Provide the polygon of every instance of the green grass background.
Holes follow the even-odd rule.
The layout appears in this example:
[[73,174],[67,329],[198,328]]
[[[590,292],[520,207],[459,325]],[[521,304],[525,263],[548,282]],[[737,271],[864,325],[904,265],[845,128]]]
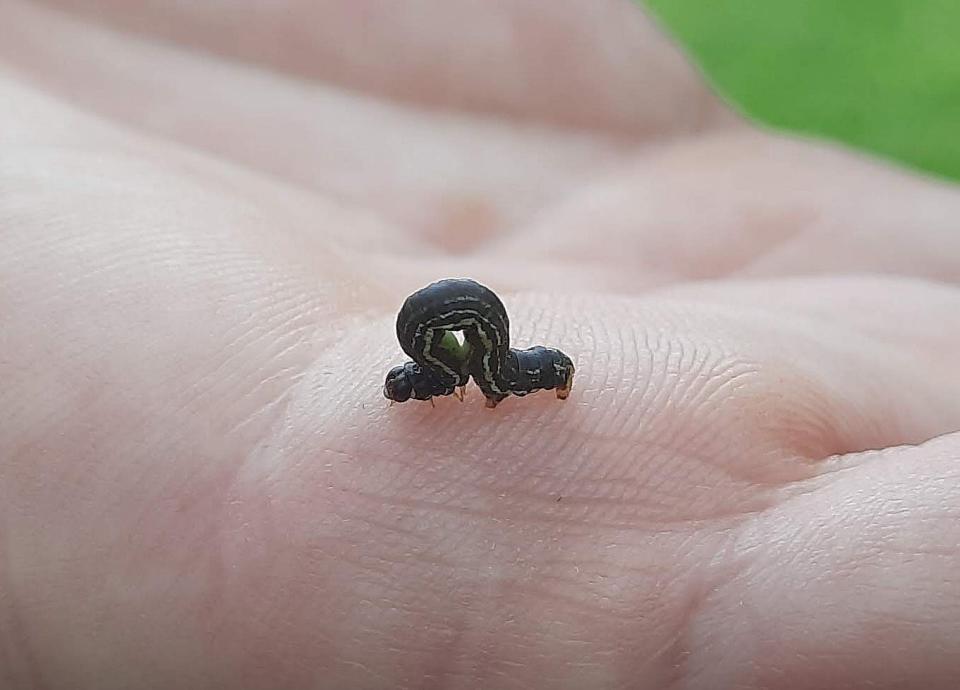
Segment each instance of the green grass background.
[[960,0],[644,0],[648,6],[688,49],[715,86],[747,114],[774,126],[833,138],[930,172],[960,180]]

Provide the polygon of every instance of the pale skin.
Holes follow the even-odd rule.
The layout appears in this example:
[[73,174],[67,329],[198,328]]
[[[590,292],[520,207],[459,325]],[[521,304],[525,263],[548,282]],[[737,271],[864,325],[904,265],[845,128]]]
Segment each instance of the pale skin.
[[[0,12],[0,688],[951,688],[960,668],[960,189],[834,147],[766,132],[733,114],[638,7],[616,2],[212,3],[61,2],[42,5],[2,0]],[[447,276],[470,276],[495,288],[509,308],[516,346],[545,343],[571,354],[578,372],[568,401],[546,392],[484,409],[482,394],[389,406],[379,391],[386,370],[405,360],[391,330],[398,306],[413,289]]]

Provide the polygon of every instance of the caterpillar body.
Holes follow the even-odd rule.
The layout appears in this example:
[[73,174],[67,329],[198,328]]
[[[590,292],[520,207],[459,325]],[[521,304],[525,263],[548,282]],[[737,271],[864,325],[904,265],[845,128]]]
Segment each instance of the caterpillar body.
[[[427,400],[462,390],[471,376],[486,397],[488,407],[493,407],[510,395],[523,396],[541,389],[555,389],[558,398],[565,399],[570,391],[575,369],[571,359],[559,349],[537,346],[522,350],[510,347],[508,315],[500,299],[488,288],[470,279],[446,279],[431,284],[408,296],[397,315],[396,332],[401,348],[413,360],[389,370],[383,388],[384,396],[391,401],[402,402],[410,399]],[[457,331],[464,333],[462,344],[453,333]]]

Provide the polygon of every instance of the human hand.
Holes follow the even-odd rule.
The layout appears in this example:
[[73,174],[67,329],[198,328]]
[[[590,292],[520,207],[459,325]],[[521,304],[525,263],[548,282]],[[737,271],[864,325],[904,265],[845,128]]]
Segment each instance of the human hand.
[[[960,347],[960,192],[832,147],[761,131],[728,112],[637,8],[624,2],[182,3],[59,2],[50,6],[3,0],[0,4],[0,315],[0,555],[0,686],[15,688],[755,688],[954,687],[960,672]],[[379,391],[387,368],[404,360],[392,332],[396,311],[406,294],[434,279],[470,275],[498,291],[511,314],[516,345],[549,344],[573,355],[578,370],[571,398],[561,403],[549,392],[484,409],[482,395],[389,407]]]

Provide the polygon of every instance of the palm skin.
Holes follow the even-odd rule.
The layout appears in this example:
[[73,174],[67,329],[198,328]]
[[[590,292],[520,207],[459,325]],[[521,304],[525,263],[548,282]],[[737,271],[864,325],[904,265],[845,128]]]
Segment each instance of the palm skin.
[[[43,4],[0,2],[0,314],[0,554],[0,686],[15,688],[953,688],[960,673],[960,237],[959,190],[826,146],[761,131],[728,112],[637,7],[622,2],[386,3],[186,4],[64,1]],[[386,370],[404,359],[392,334],[396,309],[408,293],[434,279],[465,274],[494,287],[508,305],[517,347],[547,342],[568,352],[578,365],[573,394],[564,402],[547,392],[484,410],[482,395],[389,407],[380,392]]]

